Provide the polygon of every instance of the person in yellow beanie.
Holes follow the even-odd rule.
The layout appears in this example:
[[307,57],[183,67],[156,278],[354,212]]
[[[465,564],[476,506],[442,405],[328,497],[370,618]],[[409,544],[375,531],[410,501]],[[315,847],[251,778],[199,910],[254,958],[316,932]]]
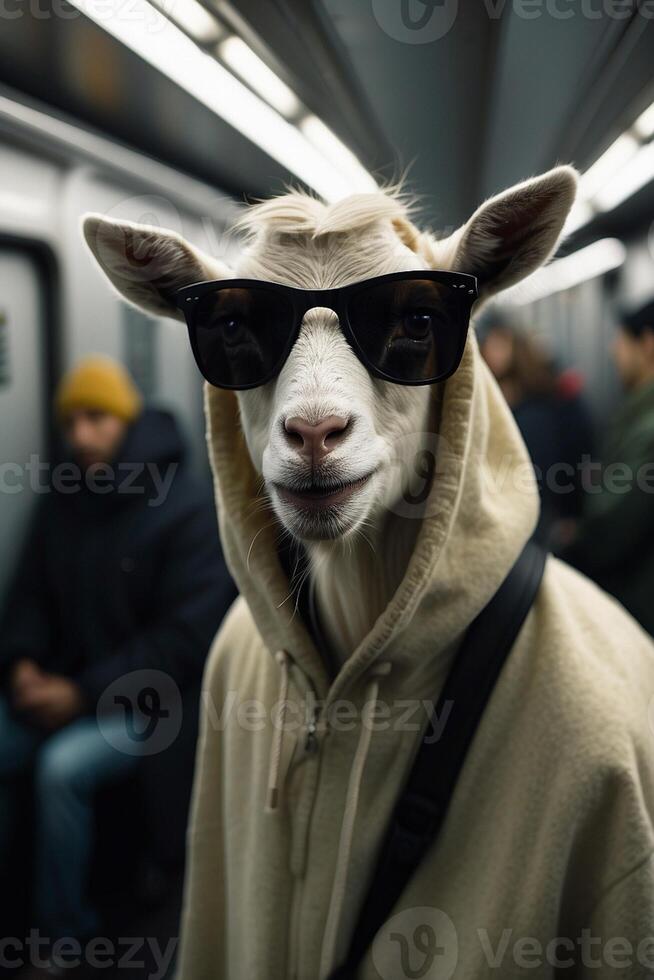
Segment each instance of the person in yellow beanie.
[[[144,798],[151,801],[148,840],[159,849],[159,868],[174,850],[183,855],[185,814],[193,765],[195,710],[206,652],[236,592],[221,555],[216,533],[216,514],[209,486],[199,485],[185,464],[185,449],[174,419],[168,412],[144,407],[136,386],[123,366],[105,355],[86,356],[63,377],[55,393],[54,406],[67,457],[51,469],[49,485],[40,492],[36,515],[0,624],[0,865],[5,873],[13,850],[8,815],[19,825],[12,780],[31,769],[35,772],[36,833],[33,925],[54,943],[67,936],[80,940],[97,934],[102,922],[86,891],[95,826],[93,808],[98,790],[140,768]],[[167,839],[171,826],[179,828],[179,842]],[[190,746],[190,756],[180,756],[179,744]],[[179,754],[167,758],[167,746]]]
[[142,411],[142,399],[129,374],[120,363],[105,355],[92,355],[83,359],[62,378],[55,395],[55,410],[66,437],[80,465],[85,467],[110,462],[125,436],[128,425],[135,421]]

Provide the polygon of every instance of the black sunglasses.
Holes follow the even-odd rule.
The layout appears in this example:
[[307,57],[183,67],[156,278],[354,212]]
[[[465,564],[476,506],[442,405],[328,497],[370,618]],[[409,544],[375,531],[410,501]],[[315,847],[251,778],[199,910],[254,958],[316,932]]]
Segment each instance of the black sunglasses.
[[175,292],[173,302],[185,314],[193,353],[203,377],[216,387],[241,390],[262,386],[276,376],[281,370],[299,334],[305,313],[315,307],[328,308],[337,314],[341,330],[358,358],[373,376],[402,385],[425,385],[445,380],[458,369],[465,345],[471,308],[477,296],[477,279],[472,275],[432,270],[394,273],[331,289],[303,289],[277,283],[246,279],[217,280],[189,285]]

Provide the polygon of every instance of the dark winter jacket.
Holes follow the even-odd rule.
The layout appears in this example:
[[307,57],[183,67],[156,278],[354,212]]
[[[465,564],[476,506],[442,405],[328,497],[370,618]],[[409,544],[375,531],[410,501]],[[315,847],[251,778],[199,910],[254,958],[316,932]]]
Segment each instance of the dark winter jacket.
[[541,514],[536,535],[545,546],[549,545],[552,526],[558,519],[579,518],[583,507],[581,468],[584,458],[590,458],[594,448],[594,443],[591,419],[578,387],[572,388],[571,371],[559,377],[555,391],[551,394],[528,397],[511,408],[528,450],[536,471],[541,499]]
[[649,383],[628,396],[618,412],[608,435],[602,458],[602,468],[592,481],[592,487],[585,497],[586,508],[577,539],[562,557],[583,571],[616,597],[650,633],[654,634],[654,383]]
[[161,669],[172,677],[182,692],[199,683],[209,645],[236,591],[222,559],[213,500],[193,478],[184,462],[184,450],[175,421],[167,412],[148,410],[131,426],[112,469],[95,481],[94,489],[70,476],[71,470],[53,467],[50,490],[42,494],[0,625],[0,667],[4,677],[13,662],[29,656],[46,669],[77,679],[87,697],[91,711],[108,684],[129,672],[145,668]]

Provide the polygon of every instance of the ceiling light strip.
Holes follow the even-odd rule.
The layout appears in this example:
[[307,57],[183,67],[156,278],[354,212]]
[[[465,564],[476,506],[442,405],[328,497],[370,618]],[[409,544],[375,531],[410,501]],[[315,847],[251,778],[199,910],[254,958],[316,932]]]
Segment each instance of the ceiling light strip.
[[241,78],[278,112],[287,117],[292,117],[300,113],[302,106],[293,92],[255,53],[240,37],[231,36],[218,45],[217,53],[227,66]]
[[536,302],[554,293],[570,289],[582,283],[616,269],[624,263],[626,258],[626,249],[622,242],[614,238],[599,239],[587,246],[563,258],[553,261],[547,266],[539,270],[506,297],[510,305],[524,305]]
[[377,185],[371,175],[359,164],[356,173],[343,174],[311,144],[299,130],[284,119],[212,57],[204,52],[181,30],[146,0],[130,0],[128,16],[121,16],[126,9],[121,0],[71,0],[74,6],[100,27],[173,81],[327,200],[333,201],[355,192],[375,190]]

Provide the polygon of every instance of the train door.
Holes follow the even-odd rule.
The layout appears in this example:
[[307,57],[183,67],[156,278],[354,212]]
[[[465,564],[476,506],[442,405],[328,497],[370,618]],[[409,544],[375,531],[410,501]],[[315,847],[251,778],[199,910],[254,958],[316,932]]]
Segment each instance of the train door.
[[34,477],[36,459],[44,459],[47,448],[46,405],[45,299],[42,293],[42,281],[37,263],[28,251],[0,245],[0,600],[1,604],[18,555],[37,496]]

